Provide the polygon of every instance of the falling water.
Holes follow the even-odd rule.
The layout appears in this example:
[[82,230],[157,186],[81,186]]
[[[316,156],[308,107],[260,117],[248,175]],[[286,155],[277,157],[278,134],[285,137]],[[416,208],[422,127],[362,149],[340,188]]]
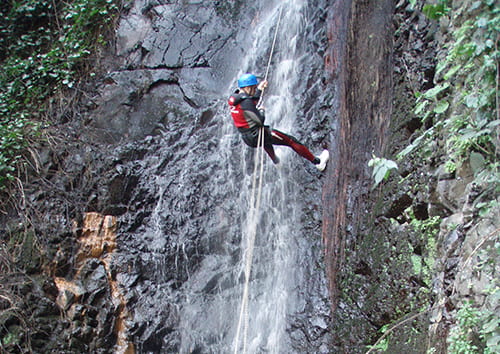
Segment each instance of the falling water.
[[[241,349],[250,353],[263,352],[280,353],[286,351],[286,335],[287,314],[294,310],[293,297],[296,263],[296,238],[300,237],[295,230],[294,225],[298,225],[297,213],[293,207],[296,196],[290,169],[282,167],[293,163],[288,157],[294,153],[285,148],[276,148],[283,166],[266,165],[265,181],[262,193],[262,203],[255,220],[245,220],[249,223],[257,222],[257,225],[247,225],[243,241],[256,229],[257,237],[253,259],[242,258],[245,262],[252,261],[251,267],[253,276],[251,280],[247,318],[248,333],[235,338],[235,352]],[[257,29],[254,46],[246,56],[245,71],[258,72],[255,63],[269,52],[270,36],[274,33],[269,29],[279,25],[276,48],[278,52],[277,58],[272,64],[269,79],[270,84],[264,103],[268,119],[266,123],[285,131],[291,131],[296,114],[291,98],[293,94],[292,90],[298,80],[296,44],[297,38],[300,34],[302,1],[290,1],[281,3],[269,10],[269,15]],[[242,243],[243,253],[250,252],[247,243]]]
[[[287,147],[277,147],[276,152],[282,162],[275,166],[265,154],[263,162],[262,195],[259,209],[255,219],[251,219],[249,213],[253,190],[252,185],[255,151],[244,144],[233,126],[225,99],[234,88],[236,82],[230,82],[217,107],[216,121],[225,122],[219,132],[219,147],[215,161],[222,161],[221,168],[210,176],[213,186],[223,184],[225,200],[216,206],[219,228],[224,230],[224,243],[214,246],[212,254],[204,255],[198,268],[189,272],[187,281],[183,284],[182,295],[167,300],[178,308],[180,338],[179,351],[183,353],[219,353],[242,352],[243,346],[248,353],[293,353],[289,328],[290,318],[305,306],[298,293],[305,274],[297,257],[304,257],[304,237],[301,233],[301,209],[298,205],[300,188],[293,173],[299,168],[312,167]],[[297,109],[292,99],[300,78],[299,60],[308,53],[299,53],[297,44],[305,25],[303,17],[305,1],[299,0],[265,2],[261,6],[246,36],[248,46],[242,56],[239,73],[252,72],[263,78],[280,12],[281,20],[277,33],[276,47],[268,77],[269,85],[265,94],[266,124],[295,136],[294,126]],[[253,252],[248,297],[248,320],[244,336],[236,339],[243,294],[248,252]],[[162,225],[165,221],[164,210],[169,208],[160,197],[148,228],[152,240],[163,238]],[[165,245],[151,241],[148,247],[161,260],[161,250]],[[168,242],[178,248],[178,257],[184,257],[182,241],[176,244],[175,237]],[[255,229],[255,244],[249,250],[248,231]],[[159,286],[157,298],[170,296],[163,286]],[[164,181],[160,176],[157,181],[158,193],[162,195]],[[156,271],[158,277],[167,277],[160,271]]]
[[[255,196],[257,191],[251,190],[250,175],[246,174],[246,179],[241,185],[247,187],[241,190],[239,211],[249,217],[243,220],[241,247],[240,278],[243,278],[247,262],[251,261],[251,278],[247,312],[243,325],[246,333],[236,334],[233,345],[236,351],[245,349],[250,353],[264,352],[281,353],[288,350],[286,336],[287,315],[295,309],[294,303],[295,275],[297,265],[296,257],[299,217],[295,205],[297,187],[291,177],[293,169],[289,167],[297,157],[288,148],[276,148],[281,161],[282,166],[273,166],[266,157],[262,201],[255,219],[250,219],[252,192]],[[267,61],[274,32],[279,22],[277,30],[276,57],[271,64],[268,88],[264,102],[268,119],[266,123],[288,132],[293,126],[295,115],[292,91],[298,80],[296,42],[301,30],[303,1],[287,1],[268,4],[268,9],[263,9],[259,17],[259,24],[255,28],[253,45],[245,55],[241,73],[254,72],[262,75],[265,68],[257,68],[255,64]],[[242,326],[242,320],[236,311],[234,316],[228,316],[233,328],[237,321]],[[255,162],[251,159],[242,159],[240,168],[245,171],[251,170],[246,164]],[[237,303],[240,307],[245,300],[243,291],[236,291],[242,301]],[[256,231],[255,245],[246,241]],[[249,252],[253,252],[253,257],[244,257]],[[279,21],[280,10],[282,19]]]

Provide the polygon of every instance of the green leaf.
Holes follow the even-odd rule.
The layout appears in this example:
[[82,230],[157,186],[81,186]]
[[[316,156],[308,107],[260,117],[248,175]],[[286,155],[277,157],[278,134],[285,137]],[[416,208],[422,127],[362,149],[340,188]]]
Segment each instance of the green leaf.
[[386,170],[380,166],[376,166],[378,167],[375,167],[374,172],[375,185],[378,185],[381,181],[385,179],[387,171],[388,170]]
[[[494,335],[489,338],[488,339],[486,343],[488,348],[494,348],[497,353],[499,349],[500,351],[500,335],[496,334],[498,335]],[[496,325],[499,326],[498,322],[498,318],[496,322]],[[490,352],[493,353],[495,352]]]
[[462,140],[466,140],[475,139],[483,135],[491,133],[491,129],[483,129],[479,130],[471,128],[465,128],[460,131],[461,135],[460,138]]
[[422,141],[427,137],[432,134],[434,129],[432,127],[418,137],[408,146],[399,153],[397,154],[397,158],[400,159],[412,152],[415,148],[419,146]]
[[500,126],[500,120],[495,120],[490,122],[489,122],[486,127],[490,129],[492,129],[498,126],[499,124]]
[[454,66],[444,75],[444,79],[447,80],[448,80],[456,74],[462,67],[462,65],[460,64],[458,64]]
[[471,94],[465,97],[465,105],[469,108],[477,108],[479,105],[479,101],[478,97],[474,94]]
[[413,268],[414,273],[418,275],[421,274],[423,265],[422,258],[421,256],[414,254],[411,255],[411,260]]
[[428,18],[436,20],[440,18],[444,14],[443,10],[443,6],[439,4],[435,5],[427,4],[423,6],[423,12]]
[[442,100],[438,102],[434,108],[434,112],[437,114],[441,114],[445,112],[448,108],[449,107],[449,103],[446,101]]
[[391,170],[398,168],[396,162],[383,158],[379,158],[375,156],[368,162],[369,166],[373,167],[372,175],[375,181],[374,188],[381,182],[389,177]]
[[469,9],[471,11],[472,11],[480,7],[482,3],[481,1],[477,1],[473,2]]
[[384,160],[384,164],[385,168],[389,170],[394,169],[398,169],[398,167],[397,163],[392,160],[382,159]]
[[478,19],[477,23],[477,27],[481,28],[485,28],[486,27],[488,23],[488,19],[484,17],[482,17]]
[[441,84],[434,87],[428,90],[424,93],[424,97],[428,99],[432,99],[436,97],[439,93],[447,89],[450,85],[447,81],[446,83]]
[[473,170],[474,175],[476,175],[483,170],[486,164],[486,160],[482,154],[475,152],[471,152],[470,154],[469,161],[471,166],[472,172]]
[[419,102],[415,108],[414,113],[417,115],[419,115],[425,108],[428,104],[429,102],[428,100],[424,100],[420,102]]
[[499,329],[499,321],[498,317],[494,316],[491,320],[483,325],[482,332],[485,333],[490,333],[494,332]]

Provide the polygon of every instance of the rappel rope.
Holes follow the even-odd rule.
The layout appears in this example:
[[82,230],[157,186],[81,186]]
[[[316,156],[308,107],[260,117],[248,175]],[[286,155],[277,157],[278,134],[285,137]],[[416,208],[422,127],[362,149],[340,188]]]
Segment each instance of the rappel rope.
[[[243,349],[242,353],[246,353],[247,349],[247,345],[249,318],[248,313],[249,288],[254,246],[257,230],[257,223],[259,214],[263,176],[263,165],[264,149],[262,148],[264,143],[264,128],[259,128],[258,145],[254,160],[254,168],[252,182],[252,191],[250,203],[250,209],[247,226],[247,244],[245,258],[245,280],[237,332],[234,345],[234,353],[237,354],[240,347],[240,340],[241,330],[243,329],[242,345]],[[259,168],[259,182],[257,188],[257,171]]]
[[[247,245],[245,259],[245,280],[241,304],[240,314],[238,324],[234,345],[234,354],[238,354],[240,347],[240,338],[241,332],[243,329],[242,344],[242,353],[247,353],[247,344],[249,321],[248,307],[249,299],[249,289],[255,239],[256,237],[262,189],[264,158],[264,126],[259,129],[257,149],[254,160],[254,168],[252,180],[252,191],[250,201],[250,209],[247,227]],[[267,80],[268,75],[277,37],[282,11],[281,7],[279,14],[267,67],[264,80]],[[264,91],[263,87],[257,107],[261,106]],[[257,169],[259,174],[259,182],[257,188]]]
[[[264,81],[267,81],[268,76],[272,58],[276,42],[277,36],[278,31],[281,19],[282,10],[283,8],[281,7],[279,12],[278,19],[274,35],[273,41],[269,58],[267,65],[266,72],[264,77]],[[258,102],[257,107],[261,106],[264,94],[264,89],[266,88],[263,88]]]

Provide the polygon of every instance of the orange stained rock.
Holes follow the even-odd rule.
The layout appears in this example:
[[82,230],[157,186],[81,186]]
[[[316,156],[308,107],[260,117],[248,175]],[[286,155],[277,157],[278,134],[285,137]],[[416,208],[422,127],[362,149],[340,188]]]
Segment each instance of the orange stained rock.
[[85,213],[82,225],[81,234],[77,241],[80,243],[80,249],[77,256],[77,261],[78,263],[87,258],[100,258],[104,255],[113,252],[116,247],[116,241],[117,219],[115,216],[105,215],[93,212]]
[[76,221],[74,231],[78,236],[77,240],[80,246],[76,256],[76,260],[77,270],[72,281],[58,277],[54,279],[59,291],[59,295],[57,299],[57,303],[62,309],[66,309],[72,301],[68,297],[68,292],[74,294],[75,298],[73,301],[79,299],[83,291],[79,285],[79,277],[80,269],[87,259],[92,258],[96,258],[104,263],[111,292],[113,303],[118,306],[119,312],[116,319],[115,330],[117,337],[117,342],[115,346],[114,352],[118,354],[132,354],[136,352],[133,343],[128,341],[126,320],[129,314],[126,306],[126,302],[117,282],[111,275],[109,268],[109,262],[116,247],[117,218],[115,216],[105,215],[94,212],[89,212],[84,215],[80,230]]

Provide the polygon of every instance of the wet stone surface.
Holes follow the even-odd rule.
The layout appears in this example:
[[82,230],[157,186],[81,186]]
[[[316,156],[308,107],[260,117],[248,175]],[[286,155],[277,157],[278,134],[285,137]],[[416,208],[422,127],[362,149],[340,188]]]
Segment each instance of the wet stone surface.
[[[96,209],[119,217],[118,249],[110,264],[125,298],[130,315],[127,320],[128,338],[139,352],[224,352],[232,340],[235,316],[224,317],[228,309],[238,308],[242,278],[235,273],[241,254],[241,226],[245,216],[240,211],[237,182],[252,172],[238,169],[242,158],[250,162],[253,156],[242,147],[239,137],[232,128],[225,101],[229,93],[227,85],[233,81],[240,68],[233,64],[240,61],[250,41],[243,28],[257,25],[265,15],[265,5],[244,5],[239,2],[180,2],[137,1],[130,4],[118,30],[116,66],[112,68],[98,89],[99,95],[86,119],[99,141],[116,145],[109,157],[104,180],[94,202]],[[294,130],[315,147],[323,142],[328,133],[322,128],[331,115],[317,97],[328,96],[323,90],[321,46],[326,43],[323,22],[326,4],[320,2],[309,5],[311,22],[298,47],[311,46],[314,55],[301,61],[304,79],[297,90],[297,104],[304,116]],[[301,307],[298,315],[291,317],[286,331],[290,333],[289,350],[327,352],[329,309],[323,272],[311,273],[303,276]],[[320,258],[318,180],[306,170],[297,174],[295,183],[307,185],[295,207],[305,213],[304,233],[317,236],[312,241],[317,253],[307,252],[298,262],[305,269],[318,266]],[[255,271],[257,284],[266,274]],[[312,244],[302,244],[303,249],[310,249]],[[265,45],[270,45],[270,34]]]

